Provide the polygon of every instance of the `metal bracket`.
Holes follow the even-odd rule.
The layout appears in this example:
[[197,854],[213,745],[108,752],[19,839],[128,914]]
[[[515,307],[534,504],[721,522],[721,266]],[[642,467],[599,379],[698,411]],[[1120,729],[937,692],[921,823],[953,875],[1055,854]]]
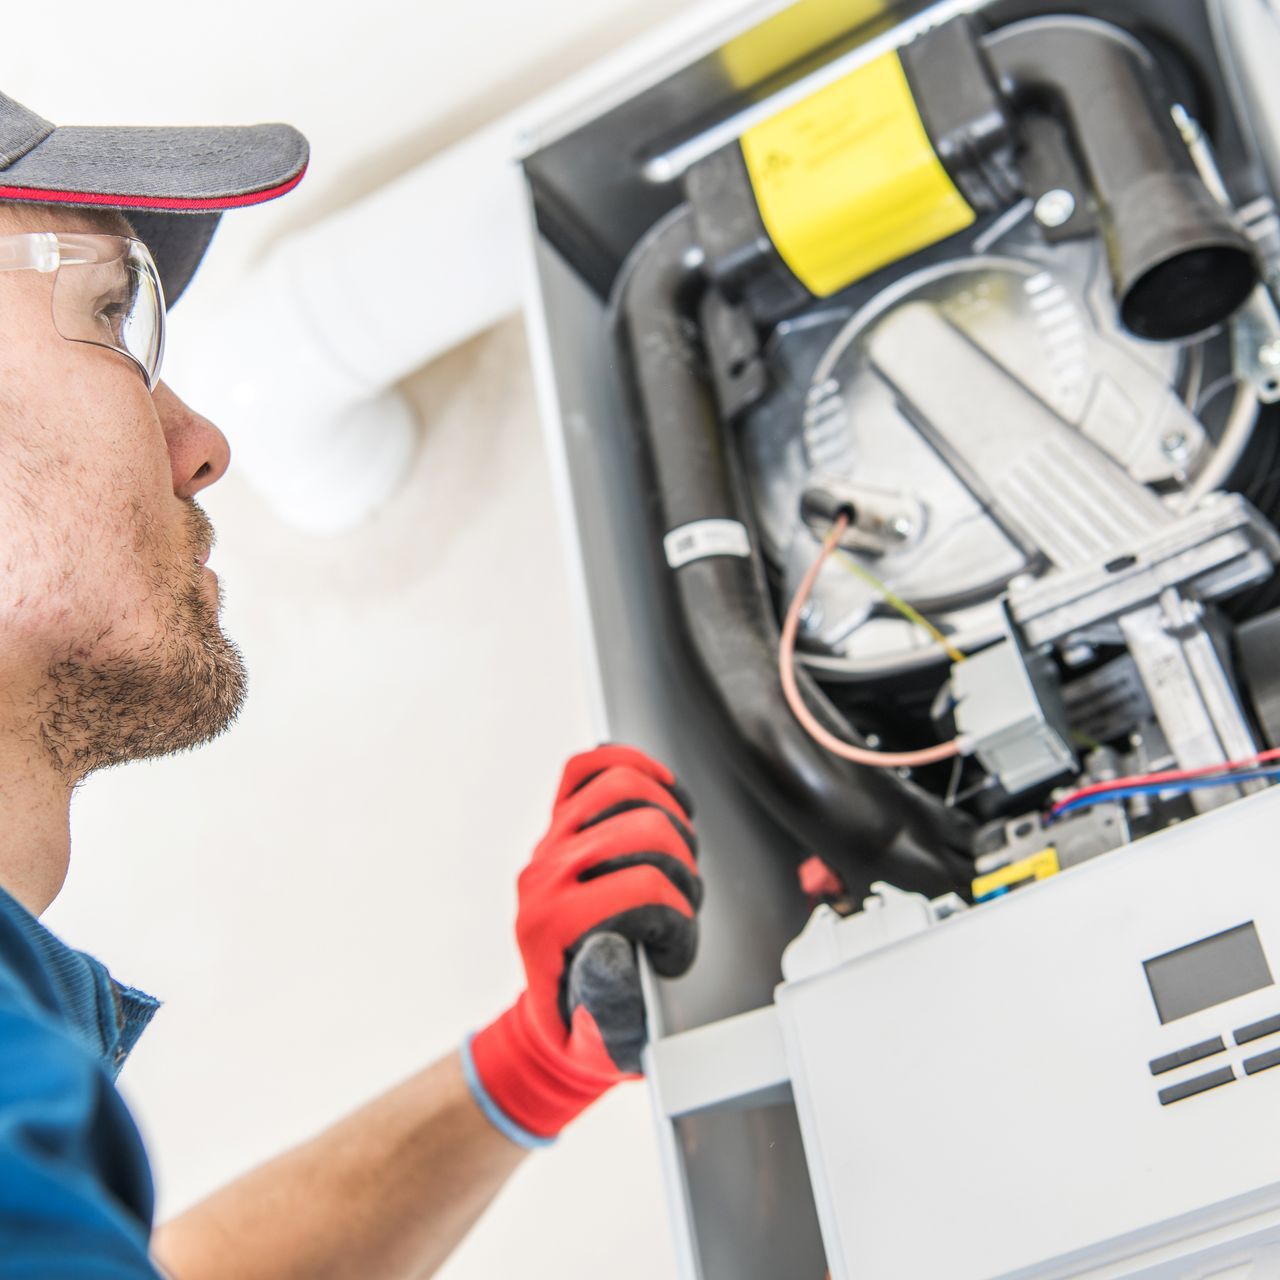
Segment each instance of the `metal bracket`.
[[739,1108],[772,1105],[791,1101],[790,1073],[776,1010],[772,1005],[656,1041],[649,1046],[646,1073],[650,1078],[661,1113],[669,1119],[725,1108]]

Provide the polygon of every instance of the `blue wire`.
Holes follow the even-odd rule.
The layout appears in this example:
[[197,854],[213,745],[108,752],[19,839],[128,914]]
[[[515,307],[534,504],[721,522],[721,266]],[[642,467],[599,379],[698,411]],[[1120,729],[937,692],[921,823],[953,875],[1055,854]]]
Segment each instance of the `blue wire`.
[[1232,773],[1211,777],[1130,785],[1077,798],[1053,813],[1049,819],[1050,823],[1074,811],[1112,800],[1142,794],[1183,793],[1194,790],[1234,784],[1257,779],[1280,779],[1280,769],[1268,769]]

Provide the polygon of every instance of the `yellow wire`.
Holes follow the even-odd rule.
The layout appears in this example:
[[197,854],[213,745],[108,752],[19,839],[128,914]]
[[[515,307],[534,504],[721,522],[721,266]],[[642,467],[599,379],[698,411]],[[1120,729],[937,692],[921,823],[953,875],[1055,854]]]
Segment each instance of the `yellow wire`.
[[886,585],[847,552],[837,548],[839,562],[878,592],[887,603],[910,621],[930,634],[955,663],[966,661],[966,655],[957,649],[938,628],[911,605],[891,591]]

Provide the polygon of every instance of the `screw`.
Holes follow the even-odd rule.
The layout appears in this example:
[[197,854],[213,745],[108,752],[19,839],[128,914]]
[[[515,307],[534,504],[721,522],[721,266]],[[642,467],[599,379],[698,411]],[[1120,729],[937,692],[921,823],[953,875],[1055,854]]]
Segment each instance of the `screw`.
[[915,527],[910,517],[902,513],[893,514],[886,522],[885,527],[889,535],[899,541],[905,541],[913,534]]
[[1076,642],[1063,649],[1062,658],[1065,665],[1072,668],[1082,666],[1093,660],[1095,651],[1092,645],[1082,642]]
[[1274,339],[1264,344],[1259,350],[1258,359],[1262,365],[1273,368],[1280,366],[1280,339]]
[[1161,441],[1161,448],[1165,455],[1172,459],[1178,460],[1185,459],[1188,452],[1188,439],[1185,433],[1180,431],[1174,431],[1165,435]]
[[1069,190],[1057,188],[1045,192],[1036,202],[1034,208],[1034,216],[1041,225],[1048,228],[1062,227],[1073,216],[1076,206],[1075,198]]
[[800,615],[801,623],[807,631],[815,631],[822,625],[823,617],[823,611],[821,605],[815,600],[810,599],[806,604]]

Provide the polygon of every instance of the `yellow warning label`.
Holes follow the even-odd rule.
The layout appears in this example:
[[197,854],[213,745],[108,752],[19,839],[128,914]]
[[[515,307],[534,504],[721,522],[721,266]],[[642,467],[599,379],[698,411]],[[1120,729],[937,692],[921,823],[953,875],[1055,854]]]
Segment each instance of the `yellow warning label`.
[[922,123],[898,55],[891,51],[743,133],[741,144],[764,224],[783,260],[813,295],[824,297],[887,264],[971,225],[975,216],[938,159]]
[[887,0],[798,0],[786,8],[724,44],[719,51],[719,60],[731,83],[738,88],[750,88],[857,29],[884,15]]
[[989,896],[998,890],[1033,880],[1041,880],[1059,873],[1060,865],[1056,848],[1051,846],[989,874],[975,879],[972,883],[972,895],[976,901]]

